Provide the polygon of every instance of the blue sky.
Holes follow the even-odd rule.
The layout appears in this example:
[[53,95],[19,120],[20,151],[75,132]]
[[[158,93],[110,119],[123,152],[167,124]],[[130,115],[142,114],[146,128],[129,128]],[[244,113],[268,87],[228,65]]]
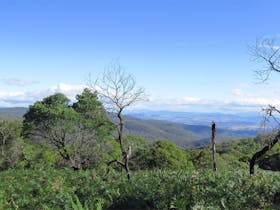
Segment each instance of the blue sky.
[[133,1],[123,0],[84,1],[62,0],[2,0],[0,6],[0,106],[26,106],[50,94],[60,91],[71,97],[81,90],[86,83],[86,78],[89,73],[96,79],[101,74],[105,66],[113,59],[117,58],[126,70],[134,76],[138,84],[146,89],[151,101],[139,104],[134,108],[168,109],[172,110],[233,112],[246,111],[257,111],[268,103],[280,105],[280,85],[277,80],[280,75],[274,75],[267,84],[256,84],[253,71],[259,66],[251,60],[247,46],[255,42],[256,38],[263,36],[272,36],[280,38],[279,24],[280,16],[279,10],[280,2],[276,0],[230,0],[226,1],[178,0],[137,0]]

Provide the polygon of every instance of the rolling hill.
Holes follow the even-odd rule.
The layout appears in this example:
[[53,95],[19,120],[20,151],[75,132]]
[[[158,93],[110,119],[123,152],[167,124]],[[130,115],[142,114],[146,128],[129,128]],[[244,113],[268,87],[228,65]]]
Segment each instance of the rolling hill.
[[[203,125],[190,125],[165,121],[155,120],[144,120],[133,118],[129,116],[126,119],[126,134],[131,134],[139,136],[149,141],[152,141],[161,139],[165,139],[173,142],[177,145],[181,147],[198,146],[202,146],[210,143],[211,135],[211,127]],[[217,141],[221,142],[230,140],[234,139],[238,139],[256,136],[260,132],[255,129],[247,129],[235,130],[224,128],[217,128]]]
[[17,119],[21,119],[28,109],[29,108],[23,107],[13,107],[11,108],[0,108],[0,117],[5,118]]

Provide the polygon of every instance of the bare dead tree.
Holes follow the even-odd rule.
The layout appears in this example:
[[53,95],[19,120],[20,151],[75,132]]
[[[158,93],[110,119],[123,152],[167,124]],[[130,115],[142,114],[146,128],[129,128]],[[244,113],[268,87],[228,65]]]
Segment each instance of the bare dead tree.
[[[260,39],[257,39],[255,45],[251,46],[250,50],[254,60],[259,62],[263,65],[261,69],[255,71],[257,78],[262,82],[267,81],[273,72],[280,73],[280,46],[276,39],[272,38],[264,38]],[[249,167],[250,174],[254,174],[254,166],[257,160],[261,157],[267,152],[279,141],[280,137],[280,130],[279,132],[280,123],[279,119],[280,111],[279,109],[272,105],[268,105],[268,107],[263,109],[264,113],[264,117],[263,124],[264,126],[269,122],[273,121],[277,126],[277,131],[274,138],[270,139],[267,145],[259,151],[255,153],[251,159],[250,164],[250,169]]]
[[101,80],[95,82],[95,84],[90,84],[91,89],[97,92],[103,102],[105,106],[110,112],[115,114],[118,119],[116,123],[117,133],[117,140],[120,146],[121,151],[122,155],[122,161],[116,160],[110,161],[109,164],[116,163],[120,164],[125,169],[127,174],[127,178],[130,179],[131,173],[129,166],[129,161],[131,154],[131,146],[127,147],[124,143],[124,128],[125,122],[123,116],[123,110],[135,103],[141,101],[146,100],[146,96],[143,88],[137,88],[136,83],[134,79],[131,75],[126,73],[124,69],[118,61],[112,61],[105,69]]
[[253,58],[253,60],[259,62],[261,65],[260,69],[256,70],[255,73],[257,77],[257,79],[261,81],[262,82],[264,82],[268,80],[271,74],[271,73],[276,72],[280,73],[280,45],[275,38],[259,38],[261,39],[257,39],[255,44],[249,47],[250,52]]

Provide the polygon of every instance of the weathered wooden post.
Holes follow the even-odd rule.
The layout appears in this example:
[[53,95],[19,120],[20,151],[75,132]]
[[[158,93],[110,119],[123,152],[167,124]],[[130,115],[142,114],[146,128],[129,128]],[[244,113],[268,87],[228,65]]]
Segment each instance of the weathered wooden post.
[[212,159],[213,163],[213,171],[215,172],[217,171],[216,158],[216,149],[215,145],[216,129],[216,125],[214,121],[212,121],[212,155],[213,161]]

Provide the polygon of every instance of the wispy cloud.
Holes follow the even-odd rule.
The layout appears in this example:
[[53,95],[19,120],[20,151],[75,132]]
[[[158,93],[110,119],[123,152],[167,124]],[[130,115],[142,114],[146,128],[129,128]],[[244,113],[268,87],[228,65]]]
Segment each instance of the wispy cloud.
[[2,81],[5,85],[16,86],[28,86],[39,83],[38,81],[26,80],[17,79],[13,78],[8,78],[10,79],[2,79]]

